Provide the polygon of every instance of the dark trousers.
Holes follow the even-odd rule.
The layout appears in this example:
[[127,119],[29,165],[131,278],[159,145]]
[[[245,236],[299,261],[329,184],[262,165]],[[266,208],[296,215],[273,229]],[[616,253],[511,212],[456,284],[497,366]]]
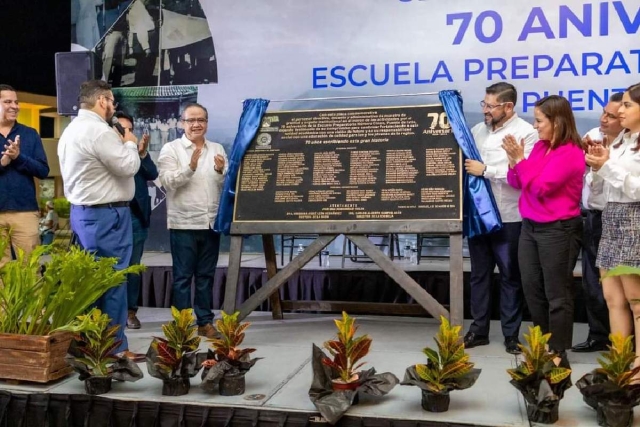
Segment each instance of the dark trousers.
[[[148,228],[144,228],[136,215],[132,212],[131,216],[132,220],[133,245],[130,265],[140,264],[144,249],[144,244],[148,235]],[[137,311],[141,284],[141,274],[129,274],[127,277],[127,296],[128,310]]]
[[173,262],[173,304],[177,309],[192,308],[191,286],[192,280],[195,276],[195,292],[193,306],[197,319],[197,325],[202,326],[213,322],[212,303],[212,294],[214,277],[218,258],[220,235],[211,230],[186,230],[170,229],[170,243]]
[[599,269],[595,265],[597,252],[602,232],[602,212],[595,210],[589,210],[585,219],[582,251],[582,283],[587,312],[589,331],[588,339],[604,342],[608,342],[610,330],[608,308],[603,293],[602,285],[600,279]]
[[523,295],[518,262],[518,244],[521,226],[521,222],[503,223],[503,228],[497,232],[469,239],[468,243],[471,263],[470,290],[470,305],[473,321],[470,327],[470,331],[480,336],[488,336],[490,327],[491,309],[491,283],[494,269],[497,263],[500,275],[500,316],[503,335],[507,337],[518,336],[522,319],[523,301]]
[[574,303],[574,291],[573,272],[581,243],[583,225],[581,216],[566,220],[540,224],[524,218],[519,243],[519,263],[525,297],[534,325],[541,327],[543,333],[551,333],[549,348],[557,352],[566,350],[572,346]]
[[[118,271],[128,267],[130,262],[132,246],[132,233],[130,211],[128,207],[108,208],[94,208],[72,205],[71,212],[71,227],[77,238],[78,245],[89,252],[94,253],[96,257],[114,257],[118,260],[114,268]],[[115,337],[122,342],[115,352],[120,352],[128,349],[128,343],[124,332],[126,327],[127,315],[127,291],[126,282],[122,285],[109,289],[93,304],[111,318],[111,325],[117,324],[121,326]]]

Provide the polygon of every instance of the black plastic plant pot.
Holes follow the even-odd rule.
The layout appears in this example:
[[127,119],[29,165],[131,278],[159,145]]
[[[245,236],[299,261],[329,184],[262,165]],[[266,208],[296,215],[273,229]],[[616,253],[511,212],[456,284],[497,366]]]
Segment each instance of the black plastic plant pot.
[[598,403],[596,399],[592,397],[589,397],[585,395],[583,395],[583,401],[589,406],[595,410],[598,410]]
[[219,391],[220,395],[227,396],[233,396],[240,395],[244,394],[245,390],[245,374],[243,373],[231,374],[227,373],[220,379],[219,386]]
[[602,402],[598,404],[597,415],[597,419],[598,425],[606,427],[630,427],[633,422],[633,407],[628,406],[616,405]]
[[545,408],[545,410],[541,410],[540,408],[535,405],[527,405],[527,413],[529,421],[534,422],[545,424],[552,424],[558,421],[559,417],[559,400],[550,408]]
[[107,393],[111,390],[112,382],[112,377],[89,377],[84,381],[85,389],[86,393],[90,395],[99,395]]
[[169,396],[179,396],[184,395],[188,393],[190,389],[190,381],[188,377],[186,378],[178,378],[163,380],[162,395]]
[[448,411],[450,402],[450,397],[449,392],[435,393],[426,390],[422,390],[422,408],[427,411],[432,412],[444,412]]

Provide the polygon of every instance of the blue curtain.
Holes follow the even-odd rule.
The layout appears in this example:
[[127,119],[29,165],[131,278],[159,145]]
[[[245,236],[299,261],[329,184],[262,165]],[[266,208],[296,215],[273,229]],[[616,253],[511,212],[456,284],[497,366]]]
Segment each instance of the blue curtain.
[[[473,237],[497,231],[503,226],[489,182],[484,178],[467,174],[463,168],[463,235],[469,237]],[[463,113],[463,102],[460,93],[454,90],[439,91],[439,97],[447,115],[455,137],[465,158],[482,161],[474,140]]]
[[243,104],[243,111],[239,123],[238,131],[233,144],[231,153],[229,157],[229,165],[222,193],[218,213],[214,225],[214,230],[228,235],[233,217],[234,204],[236,183],[239,169],[244,155],[261,124],[262,118],[269,104],[269,100],[261,99],[246,99]]

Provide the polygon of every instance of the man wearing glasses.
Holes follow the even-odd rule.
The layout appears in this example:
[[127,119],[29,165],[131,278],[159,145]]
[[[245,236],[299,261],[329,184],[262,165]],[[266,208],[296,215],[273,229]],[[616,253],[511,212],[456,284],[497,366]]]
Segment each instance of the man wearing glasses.
[[[124,135],[120,134],[109,125],[116,109],[116,104],[109,84],[100,80],[91,80],[81,84],[79,98],[81,109],[64,131],[57,146],[65,195],[71,204],[71,227],[81,247],[99,257],[117,257],[116,269],[123,269],[129,266],[132,249],[132,226],[129,205],[134,196],[135,187],[134,178],[140,167],[137,139],[129,128],[124,129]],[[109,290],[96,301],[96,306],[109,315],[113,324],[121,325],[116,338],[122,342],[117,350],[132,359],[139,360],[140,356],[128,351],[128,341],[124,334],[127,318],[127,286],[123,284]]]
[[[145,242],[148,236],[148,230],[150,225],[151,203],[147,182],[158,178],[158,171],[148,152],[150,137],[148,133],[144,133],[138,145],[138,151],[141,161],[139,171],[134,175],[135,189],[135,195],[130,204],[132,227],[133,244],[130,265],[141,263]],[[129,274],[127,280],[127,301],[128,307],[127,328],[132,329],[141,329],[141,324],[137,316],[141,279],[140,274]],[[123,129],[134,132],[134,118],[119,110],[115,115]]]
[[179,309],[191,308],[191,283],[195,276],[195,287],[194,310],[197,318],[198,334],[211,339],[217,334],[213,326],[212,299],[213,282],[218,257],[220,235],[212,229],[218,210],[220,196],[228,163],[224,148],[220,144],[206,140],[208,125],[208,112],[203,106],[193,103],[184,108],[181,119],[185,133],[181,138],[171,141],[162,147],[158,160],[160,180],[166,190],[167,202],[167,216],[173,265],[173,305]]
[[489,333],[491,314],[492,278],[496,263],[500,274],[500,315],[505,348],[508,353],[515,354],[519,353],[519,330],[522,318],[523,302],[523,294],[518,263],[518,243],[522,221],[518,207],[519,192],[507,184],[508,160],[506,153],[502,148],[503,137],[511,134],[519,141],[525,144],[525,155],[529,154],[538,138],[533,126],[517,116],[515,109],[518,95],[514,86],[503,81],[487,87],[484,100],[480,102],[484,115],[484,122],[473,127],[472,132],[482,161],[465,159],[465,168],[467,173],[477,176],[482,176],[489,180],[503,224],[502,230],[489,234],[468,239],[471,266],[470,289],[470,307],[473,321],[464,339],[465,347],[469,348],[489,344]]

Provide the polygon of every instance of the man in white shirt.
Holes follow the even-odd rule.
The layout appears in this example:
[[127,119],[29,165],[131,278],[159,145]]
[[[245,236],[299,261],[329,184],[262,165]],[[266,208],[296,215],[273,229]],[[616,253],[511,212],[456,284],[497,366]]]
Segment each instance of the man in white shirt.
[[[582,206],[586,214],[583,235],[582,258],[582,283],[589,327],[587,340],[572,347],[573,352],[593,352],[606,350],[609,343],[608,337],[610,332],[609,314],[600,279],[599,269],[595,265],[598,248],[602,232],[602,211],[606,203],[604,194],[590,192],[591,175],[588,170],[585,176],[585,183],[582,196]],[[600,126],[590,130],[583,139],[586,144],[601,144],[607,147],[623,131],[618,114],[622,99],[622,93],[616,93],[611,96],[600,117]]]
[[167,202],[167,216],[173,265],[173,305],[179,309],[191,308],[191,283],[195,276],[195,288],[194,309],[197,319],[199,335],[212,338],[217,334],[213,326],[212,299],[213,282],[218,258],[220,235],[212,229],[218,210],[220,196],[228,164],[226,154],[222,145],[206,140],[208,113],[204,107],[194,103],[186,106],[181,117],[185,132],[184,136],[168,143],[163,146],[158,159],[158,166],[161,182],[166,190]]
[[[110,85],[101,80],[90,80],[81,85],[79,99],[81,107],[77,117],[65,129],[57,146],[65,195],[71,204],[71,229],[75,233],[82,248],[100,257],[117,257],[116,269],[123,269],[129,266],[132,249],[132,223],[129,204],[135,194],[134,176],[141,165],[136,138],[127,127],[122,136],[107,123],[114,115],[116,105]],[[124,333],[127,319],[127,290],[126,283],[110,289],[96,301],[96,306],[108,315],[114,324],[121,325],[116,338],[122,342],[116,351],[136,360],[140,359],[139,355],[129,352],[127,339]]]
[[529,154],[538,138],[537,134],[532,125],[519,118],[515,110],[517,99],[517,92],[514,86],[504,81],[487,87],[485,97],[481,104],[485,118],[484,123],[480,123],[473,127],[472,133],[483,162],[469,159],[465,160],[465,168],[468,173],[477,176],[482,176],[489,180],[503,224],[502,229],[497,232],[468,239],[471,264],[470,291],[470,307],[473,321],[464,339],[465,347],[469,348],[488,344],[491,314],[492,278],[496,263],[500,274],[500,316],[506,351],[512,354],[520,353],[518,339],[523,307],[523,294],[518,263],[518,244],[522,220],[519,212],[518,203],[520,192],[507,184],[508,160],[506,153],[502,148],[503,138],[509,134],[525,144],[525,155]]

